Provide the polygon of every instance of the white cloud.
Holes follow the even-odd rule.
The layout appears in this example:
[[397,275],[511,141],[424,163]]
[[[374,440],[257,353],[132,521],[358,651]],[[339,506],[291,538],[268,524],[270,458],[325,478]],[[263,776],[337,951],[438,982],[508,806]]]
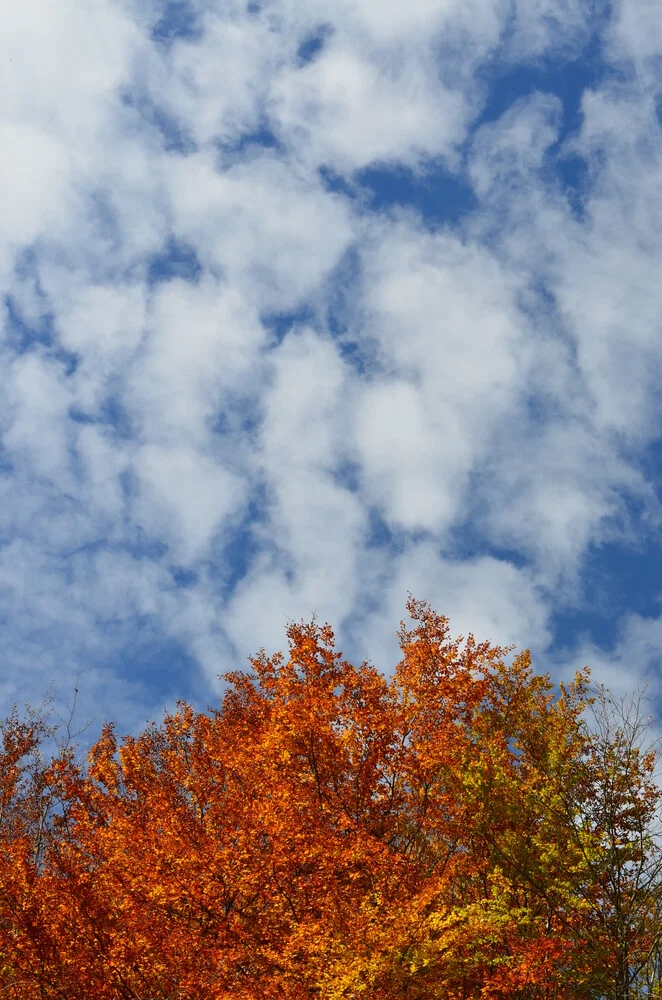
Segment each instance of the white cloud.
[[121,482],[122,475],[126,473],[129,467],[129,458],[118,443],[112,440],[112,435],[103,429],[90,425],[81,427],[76,439],[75,448],[78,460],[81,465],[81,473],[86,485],[86,496],[91,507],[108,525],[121,524],[124,512],[124,498]]
[[590,36],[590,31],[599,25],[601,12],[596,6],[583,0],[516,0],[514,6],[515,14],[512,32],[511,57],[521,59],[544,55],[548,57],[557,50],[565,57],[578,57]]
[[614,16],[606,33],[608,42],[612,45],[612,57],[633,59],[640,65],[650,59],[654,61],[659,58],[662,47],[662,23],[659,16],[659,9],[654,0],[620,0],[615,4]]
[[42,268],[41,281],[52,297],[58,294],[57,307],[59,341],[65,349],[80,355],[84,364],[88,364],[94,359],[98,367],[97,376],[122,366],[139,345],[145,325],[146,297],[144,285],[138,283],[130,284],[120,283],[109,285],[82,283],[77,286],[70,280],[58,289],[54,288],[56,280],[64,278],[61,271],[54,273]]
[[[458,499],[470,461],[466,439],[459,422],[450,409],[442,421],[427,407],[420,391],[405,382],[375,384],[363,394],[357,424],[357,445],[368,493],[384,510],[389,522],[405,529],[425,529],[433,532],[445,529],[456,515]],[[446,448],[453,454],[455,468],[444,461]]]
[[635,496],[645,503],[650,499],[645,484],[635,470],[619,459],[608,445],[580,423],[568,420],[555,424],[551,422],[537,434],[519,437],[515,428],[508,453],[503,448],[486,464],[484,485],[481,491],[483,528],[494,544],[518,550],[534,558],[545,582],[552,587],[561,583],[572,590],[576,585],[576,576],[589,543],[611,540],[623,534],[627,519],[624,496]]
[[172,162],[169,167],[169,180],[175,231],[179,237],[194,245],[203,264],[223,276],[256,309],[270,311],[294,309],[303,297],[311,294],[335,265],[352,237],[350,212],[342,200],[328,195],[320,185],[274,155],[265,154],[223,170],[217,155],[205,152]]
[[156,443],[183,442],[195,447],[212,448],[211,425],[221,412],[247,396],[254,395],[261,376],[260,352],[266,339],[254,307],[230,286],[206,276],[198,285],[172,278],[152,293],[143,342],[126,372],[125,403],[144,440]]
[[43,130],[28,123],[5,121],[0,126],[0,171],[9,184],[0,211],[0,220],[5,240],[15,247],[32,242],[47,228],[61,228],[73,207],[68,182],[71,168],[70,159],[64,146]]
[[60,370],[37,353],[33,352],[19,357],[14,361],[9,374],[8,408],[10,412],[9,425],[3,436],[3,443],[8,455],[21,464],[28,462],[33,475],[47,479],[65,489],[71,485],[66,420],[70,396],[63,376]]
[[488,195],[493,185],[518,186],[530,182],[529,176],[532,171],[539,170],[548,147],[556,140],[562,115],[561,101],[554,96],[541,93],[517,102],[496,123],[482,126],[475,139],[470,174],[475,192],[482,197]]
[[115,4],[94,0],[90,3],[82,3],[78,0],[65,0],[56,7],[34,0],[26,0],[5,19],[3,34],[3,108],[6,115],[56,133],[71,142],[80,150],[99,140],[94,131],[101,126],[115,96],[115,88],[128,77],[132,69],[132,60],[145,43],[132,19],[122,14]]
[[208,13],[204,19],[204,35],[195,41],[181,40],[175,43],[170,53],[159,58],[153,53],[145,82],[153,100],[168,109],[178,122],[185,123],[191,138],[199,145],[222,141],[234,142],[243,134],[259,128],[270,81],[282,58],[285,39],[282,34],[272,31],[266,21],[244,14],[246,10],[231,12],[225,4],[222,12]]
[[469,112],[462,95],[447,88],[431,74],[429,66],[409,65],[401,73],[385,70],[362,54],[332,41],[317,60],[302,69],[293,68],[281,75],[273,90],[274,111],[285,139],[297,147],[304,161],[314,166],[325,165],[345,173],[357,170],[377,160],[389,160],[415,164],[424,155],[452,154],[454,145],[462,139]]
[[186,565],[204,555],[218,526],[236,510],[244,498],[246,492],[242,481],[208,457],[187,449],[165,448],[147,444],[139,449],[132,464],[140,483],[140,493],[133,506],[133,517],[148,535],[164,541],[171,546],[171,559]]
[[533,331],[528,333],[531,397],[542,401],[543,426],[537,428],[522,413],[505,445],[488,464],[495,474],[485,498],[488,529],[493,540],[533,552],[549,581],[558,571],[568,584],[591,542],[627,536],[628,524],[625,496],[642,505],[653,522],[659,519],[659,505],[633,459],[633,447],[641,447],[657,436],[659,349],[658,322],[660,300],[653,272],[659,270],[660,225],[656,210],[658,179],[650,146],[646,146],[645,114],[632,115],[632,94],[617,92],[609,85],[584,95],[582,132],[566,148],[586,156],[596,175],[582,222],[575,220],[557,189],[548,188],[541,154],[555,136],[548,119],[554,105],[541,95],[521,104],[476,137],[472,170],[484,193],[486,212],[477,220],[476,235],[498,231],[498,249],[504,268],[516,270],[531,287],[543,286],[547,297],[533,294],[527,306],[542,342],[534,347]]
[[[361,29],[374,45],[403,44],[415,44],[439,33],[444,29],[456,32],[463,28],[472,39],[486,37],[493,39],[498,35],[501,19],[506,11],[501,3],[488,4],[480,0],[470,0],[466,3],[454,0],[414,0],[405,7],[394,0],[357,2],[357,0],[343,0],[338,6],[338,21],[349,28]],[[323,4],[317,4],[317,9],[322,9]]]
[[375,338],[378,361],[388,376],[377,378],[363,388],[357,403],[356,450],[368,499],[381,508],[393,526],[434,531],[444,537],[461,511],[471,471],[486,459],[496,432],[517,410],[522,383],[526,381],[530,353],[525,328],[516,305],[517,277],[507,273],[489,252],[444,233],[430,235],[405,222],[376,232],[364,256],[365,281],[363,306],[367,334]]
[[265,423],[261,436],[262,461],[270,477],[285,485],[292,468],[330,471],[342,460],[346,448],[349,416],[347,409],[352,389],[351,374],[330,339],[322,339],[309,328],[296,330],[271,353],[270,384],[265,393]]
[[345,463],[348,445],[352,382],[345,365],[330,340],[322,340],[307,328],[289,336],[273,354],[272,373],[264,401],[264,423],[259,442],[259,464],[269,488],[266,522],[254,527],[254,535],[268,551],[256,559],[230,601],[227,617],[227,630],[238,648],[246,648],[256,616],[264,620],[265,635],[280,645],[286,617],[298,618],[318,607],[320,619],[339,621],[350,613],[364,582],[361,549],[368,522],[362,501],[334,475]]
[[561,658],[555,657],[553,663],[556,675],[568,681],[577,670],[586,665],[590,667],[593,682],[606,684],[616,699],[626,698],[636,692],[645,692],[646,697],[659,702],[661,690],[660,680],[662,663],[662,619],[658,617],[646,617],[632,613],[626,615],[620,625],[616,639],[611,648],[605,649],[595,644],[586,636],[579,636],[576,645]]
[[[546,649],[549,615],[557,600],[580,600],[579,569],[591,544],[630,537],[627,497],[642,506],[651,526],[660,521],[654,487],[637,466],[644,447],[659,436],[660,136],[652,117],[653,70],[661,49],[654,6],[622,2],[605,31],[607,57],[638,71],[584,93],[582,131],[565,142],[563,153],[583,157],[590,168],[582,216],[572,211],[550,167],[563,119],[557,96],[531,94],[465,142],[485,95],[484,70],[578,55],[596,16],[584,2],[397,2],[271,3],[253,14],[242,4],[193,3],[198,33],[166,44],[150,39],[164,4],[28,0],[6,16],[0,53],[4,114],[0,130],[0,276],[14,312],[5,314],[0,362],[3,377],[0,583],[7,625],[6,657],[20,691],[40,695],[53,673],[62,685],[84,663],[92,690],[133,725],[153,695],[146,678],[127,680],[107,644],[124,651],[138,632],[186,645],[207,679],[260,646],[282,647],[285,620],[316,613],[336,626],[345,651],[393,666],[395,632],[408,589],[450,617],[452,631]],[[473,185],[479,207],[460,227],[431,230],[405,209],[376,215],[323,185],[319,166],[349,175],[373,163],[409,166],[420,181],[431,163],[444,163]],[[201,267],[197,279],[146,276],[171,239],[187,245]],[[653,662],[659,638],[654,625],[633,620],[626,637],[641,665]],[[236,587],[221,559],[241,526],[250,542]],[[262,324],[265,315],[306,308],[311,322],[277,334]],[[296,51],[323,26],[325,41],[315,58],[303,64]],[[326,329],[343,293],[345,331],[334,338]],[[590,650],[603,671],[617,671],[618,656]],[[192,569],[187,588],[173,585],[174,564]],[[42,334],[20,347],[21,324]],[[379,515],[393,537],[374,537]]]

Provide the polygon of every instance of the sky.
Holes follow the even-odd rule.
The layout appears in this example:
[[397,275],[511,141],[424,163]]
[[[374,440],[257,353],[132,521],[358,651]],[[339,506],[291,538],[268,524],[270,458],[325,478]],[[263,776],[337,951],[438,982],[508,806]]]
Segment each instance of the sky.
[[288,621],[329,621],[345,657],[391,672],[399,657],[396,633],[409,592],[449,618],[451,632],[531,649],[536,669],[565,680],[584,663],[619,695],[645,685],[662,715],[662,11],[656,0],[299,0],[23,0],[5,13],[0,41],[0,284],[0,608],[3,642],[0,715],[53,689],[66,705],[77,683],[79,713],[133,732],[183,698],[202,710],[218,701],[223,671],[247,668],[249,655],[286,649]]

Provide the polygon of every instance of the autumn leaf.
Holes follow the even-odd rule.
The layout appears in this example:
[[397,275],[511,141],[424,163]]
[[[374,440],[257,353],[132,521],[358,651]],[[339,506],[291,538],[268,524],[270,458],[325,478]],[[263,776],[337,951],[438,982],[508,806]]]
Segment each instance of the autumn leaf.
[[336,651],[331,627],[303,623],[289,626],[289,656],[257,654],[249,672],[233,672],[220,707],[201,714],[185,703],[138,735],[118,739],[109,723],[83,763],[67,752],[43,761],[38,752],[44,729],[13,714],[3,725],[0,764],[0,983],[5,998],[220,1000],[227,998],[414,998],[534,1000],[628,996],[659,981],[662,871],[654,831],[660,796],[653,777],[657,758],[637,720],[602,717],[602,725],[590,729],[584,716],[591,703],[586,670],[557,692],[548,677],[534,673],[529,654],[450,636],[448,620],[411,598],[407,607],[415,626],[398,631],[403,656],[390,680],[368,663],[355,668]]

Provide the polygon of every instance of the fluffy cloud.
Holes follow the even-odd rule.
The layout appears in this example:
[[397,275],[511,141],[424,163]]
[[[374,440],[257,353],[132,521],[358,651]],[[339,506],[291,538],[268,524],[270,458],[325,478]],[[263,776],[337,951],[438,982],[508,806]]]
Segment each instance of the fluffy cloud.
[[[0,582],[6,630],[4,701],[40,696],[52,677],[65,692],[77,670],[86,668],[87,698],[132,727],[172,692],[162,677],[164,657],[176,660],[182,689],[204,700],[219,674],[261,647],[280,648],[286,620],[316,613],[336,625],[344,653],[392,667],[398,654],[393,636],[409,590],[450,616],[452,630],[533,647],[555,667],[553,617],[562,606],[583,607],[582,571],[592,547],[629,541],[661,520],[655,484],[644,459],[659,434],[660,139],[652,68],[661,51],[655,6],[624,2],[599,21],[585,2],[378,2],[225,4],[71,0],[57,8],[32,0],[7,16],[1,49],[5,114],[0,129],[0,270],[5,298],[2,340]],[[440,180],[450,176],[475,199],[443,225],[407,206],[372,209],[363,171],[397,169],[428,199],[449,197]],[[611,69],[576,94],[582,120],[568,135],[569,107],[545,86],[541,66],[573,59],[592,37]],[[659,646],[659,621],[629,616],[622,643],[610,652],[584,644],[604,675],[617,683],[628,642],[645,677]],[[539,82],[500,107],[497,78],[537,70]]]

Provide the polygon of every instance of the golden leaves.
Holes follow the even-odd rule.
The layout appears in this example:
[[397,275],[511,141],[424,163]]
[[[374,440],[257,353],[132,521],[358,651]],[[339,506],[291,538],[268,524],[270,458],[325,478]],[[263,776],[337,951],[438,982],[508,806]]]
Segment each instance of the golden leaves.
[[[137,737],[119,740],[107,725],[83,768],[57,758],[26,786],[23,762],[37,744],[16,717],[4,725],[0,875],[0,982],[8,998],[91,998],[317,998],[541,998],[597,996],[597,978],[589,969],[614,957],[604,930],[605,879],[610,861],[636,857],[628,830],[615,830],[606,854],[603,828],[587,820],[600,808],[600,781],[620,790],[619,822],[629,825],[654,811],[657,799],[648,779],[653,757],[632,752],[627,777],[619,767],[622,732],[607,740],[600,760],[580,719],[587,702],[586,672],[555,697],[549,678],[534,674],[527,651],[507,662],[508,649],[450,638],[447,620],[413,598],[407,607],[418,626],[399,632],[403,657],[390,681],[368,664],[355,668],[334,651],[333,630],[314,623],[289,627],[289,657],[258,655],[252,674],[233,673],[220,710],[203,714],[185,704]],[[56,798],[56,815],[39,826],[39,803],[46,792]],[[30,851],[47,826],[42,866],[35,868]],[[638,851],[650,860],[653,842],[642,837]],[[650,946],[650,922],[642,924]]]

